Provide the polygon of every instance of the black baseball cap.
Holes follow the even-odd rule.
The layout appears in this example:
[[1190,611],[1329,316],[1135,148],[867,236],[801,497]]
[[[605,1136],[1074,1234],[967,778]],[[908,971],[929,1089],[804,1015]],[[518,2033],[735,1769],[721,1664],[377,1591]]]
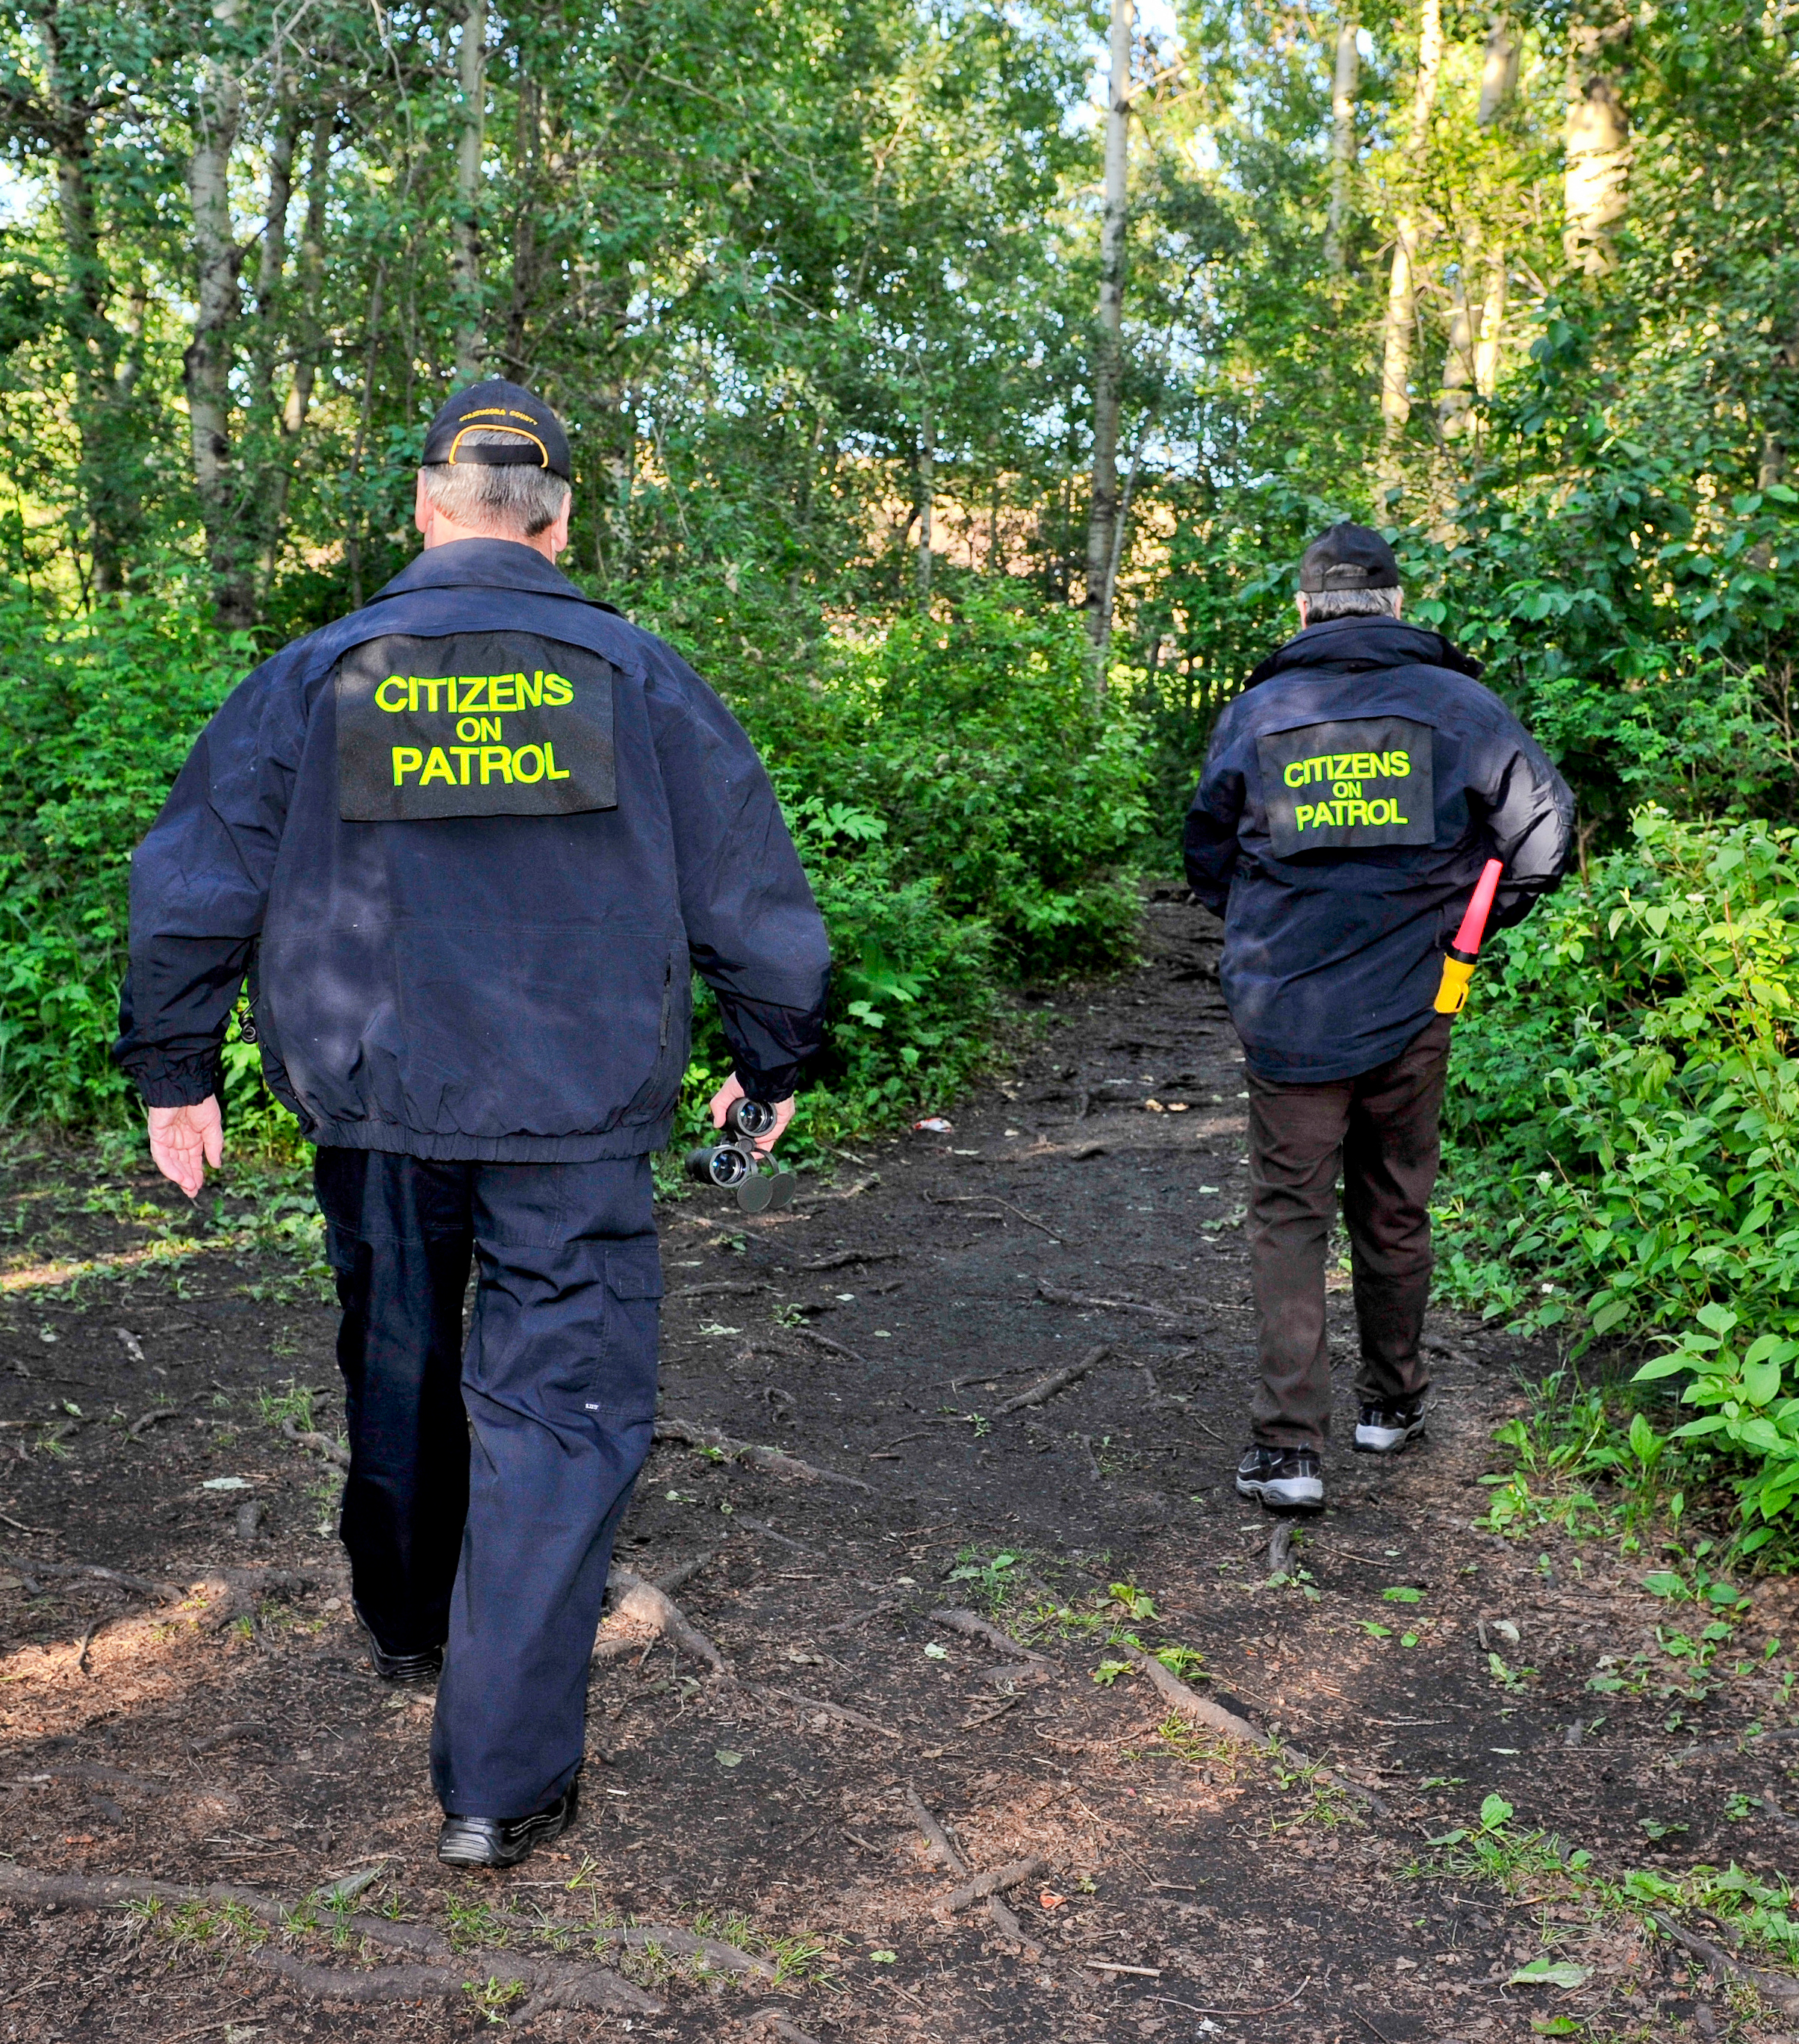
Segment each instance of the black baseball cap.
[[[571,480],[571,453],[566,431],[552,411],[532,392],[509,381],[494,379],[478,383],[452,396],[437,413],[428,430],[421,461],[426,466],[464,463],[483,465],[541,467],[566,481]],[[500,432],[510,436],[504,441],[471,445],[465,436],[478,428]]]
[[1397,561],[1390,546],[1377,530],[1344,521],[1332,527],[1306,550],[1301,564],[1298,587],[1301,593],[1313,594],[1350,590],[1396,587],[1401,582]]

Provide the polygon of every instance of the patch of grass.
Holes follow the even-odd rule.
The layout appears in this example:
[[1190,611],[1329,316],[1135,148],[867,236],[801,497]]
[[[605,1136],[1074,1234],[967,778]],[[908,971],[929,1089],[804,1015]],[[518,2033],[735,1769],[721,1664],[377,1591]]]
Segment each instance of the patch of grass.
[[506,2011],[527,1993],[524,1983],[518,1981],[502,1982],[490,1978],[483,1982],[464,1981],[462,1985],[471,2013],[490,2025],[502,2026],[507,2022]]
[[263,1390],[257,1393],[258,1416],[265,1425],[279,1431],[284,1422],[291,1421],[300,1431],[316,1431],[313,1401],[316,1394],[311,1387],[299,1384],[296,1379],[290,1378],[284,1387],[277,1391]]
[[1242,1748],[1223,1735],[1201,1731],[1178,1714],[1171,1713],[1156,1727],[1156,1737],[1182,1762],[1214,1774],[1222,1773],[1233,1783],[1244,1758]]

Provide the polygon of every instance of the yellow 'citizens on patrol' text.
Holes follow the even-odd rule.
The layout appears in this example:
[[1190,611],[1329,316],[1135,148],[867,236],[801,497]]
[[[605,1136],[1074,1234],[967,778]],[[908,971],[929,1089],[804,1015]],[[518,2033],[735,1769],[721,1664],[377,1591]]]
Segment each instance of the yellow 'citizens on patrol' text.
[[508,785],[568,779],[571,774],[555,765],[553,743],[546,741],[510,747],[504,743],[500,714],[530,708],[566,706],[574,701],[574,690],[566,678],[538,670],[532,674],[425,678],[390,675],[375,689],[374,699],[379,709],[394,714],[440,714],[457,717],[455,735],[463,743],[426,747],[396,744],[391,750],[394,786],[403,786],[410,775],[417,775],[417,786],[490,786],[496,778]]

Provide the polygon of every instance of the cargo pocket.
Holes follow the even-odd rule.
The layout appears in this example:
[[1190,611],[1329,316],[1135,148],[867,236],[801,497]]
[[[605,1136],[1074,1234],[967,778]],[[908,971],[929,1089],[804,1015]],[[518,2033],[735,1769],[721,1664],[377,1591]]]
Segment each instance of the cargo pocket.
[[584,1410],[595,1417],[629,1427],[652,1422],[655,1408],[659,1303],[665,1290],[658,1251],[653,1241],[608,1246],[605,1253],[605,1327],[600,1366],[582,1401]]

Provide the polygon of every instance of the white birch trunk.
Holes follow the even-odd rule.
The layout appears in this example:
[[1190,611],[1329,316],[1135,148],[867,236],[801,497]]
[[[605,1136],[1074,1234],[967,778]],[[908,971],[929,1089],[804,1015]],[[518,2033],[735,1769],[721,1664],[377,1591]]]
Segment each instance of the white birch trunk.
[[254,622],[248,548],[242,545],[232,444],[229,381],[235,328],[238,319],[240,252],[232,230],[229,186],[230,158],[242,113],[242,83],[231,60],[206,59],[205,83],[194,114],[195,131],[187,171],[196,274],[196,311],[191,340],[183,357],[194,480],[202,507],[219,622],[233,629]]
[[479,206],[481,163],[484,139],[486,0],[465,0],[458,51],[458,80],[460,104],[452,243],[452,271],[458,305],[456,367],[458,382],[469,382],[480,377],[483,349]]
[[1628,175],[1632,154],[1628,116],[1613,80],[1601,68],[1605,37],[1594,27],[1577,23],[1571,32],[1568,60],[1564,181],[1564,255],[1570,266],[1595,275],[1610,269],[1615,262],[1611,232],[1627,209]]
[[1086,568],[1086,597],[1090,637],[1097,652],[1102,653],[1109,639],[1112,622],[1107,601],[1108,571],[1118,514],[1117,443],[1122,378],[1122,309],[1126,233],[1128,214],[1129,106],[1134,0],[1112,0],[1101,248],[1101,277],[1094,375],[1094,443]]
[[1339,25],[1333,75],[1330,192],[1324,250],[1327,270],[1340,276],[1344,267],[1343,234],[1348,212],[1351,181],[1355,158],[1355,110],[1359,86],[1359,61],[1357,24],[1347,18]]
[[1428,146],[1443,48],[1441,0],[1421,0],[1417,65],[1403,171],[1406,187],[1397,217],[1383,336],[1380,409],[1383,425],[1383,478],[1390,485],[1397,478],[1393,465],[1393,449],[1410,414],[1409,383],[1416,308],[1417,271],[1423,218],[1413,194]]

